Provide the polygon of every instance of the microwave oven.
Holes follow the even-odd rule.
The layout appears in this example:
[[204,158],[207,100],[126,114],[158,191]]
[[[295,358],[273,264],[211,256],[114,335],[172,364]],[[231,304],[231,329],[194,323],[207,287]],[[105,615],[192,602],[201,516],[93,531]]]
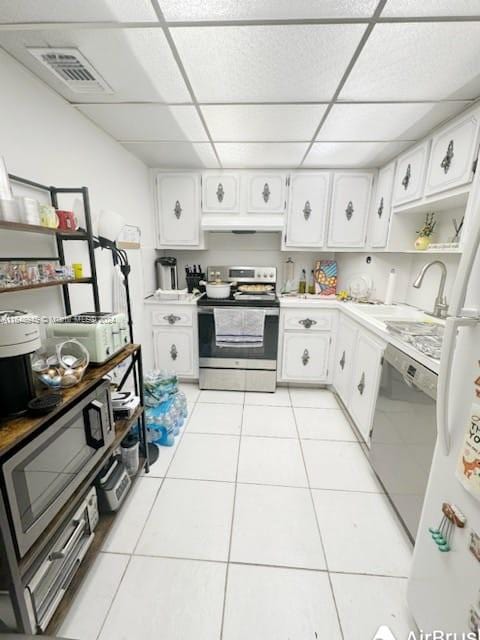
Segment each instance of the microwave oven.
[[114,441],[115,429],[108,380],[104,380],[72,408],[49,423],[42,431],[3,462],[1,470],[9,515],[19,556],[23,557],[96,466],[102,459]]

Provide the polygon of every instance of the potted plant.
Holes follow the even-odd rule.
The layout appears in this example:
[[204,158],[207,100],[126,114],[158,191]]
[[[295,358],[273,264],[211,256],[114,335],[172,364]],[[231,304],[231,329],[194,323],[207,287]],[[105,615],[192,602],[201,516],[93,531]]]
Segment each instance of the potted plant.
[[422,251],[427,249],[429,246],[431,241],[431,237],[434,231],[436,225],[436,221],[434,219],[435,213],[431,212],[426,214],[425,222],[421,229],[416,232],[418,237],[415,242],[415,248]]

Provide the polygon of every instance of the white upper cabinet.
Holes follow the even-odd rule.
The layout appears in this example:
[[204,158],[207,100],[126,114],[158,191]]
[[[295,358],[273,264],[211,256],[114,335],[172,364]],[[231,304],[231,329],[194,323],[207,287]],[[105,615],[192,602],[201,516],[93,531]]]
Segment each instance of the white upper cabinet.
[[247,175],[248,192],[247,209],[249,213],[284,213],[286,206],[286,178],[285,174],[267,173],[256,173]]
[[431,195],[452,188],[461,186],[471,181],[473,174],[473,165],[478,149],[479,120],[477,114],[470,114],[449,124],[433,136],[428,170],[425,188],[425,195]]
[[369,234],[370,246],[376,248],[381,248],[385,247],[387,243],[391,211],[391,205],[394,175],[395,175],[395,163],[391,163],[379,171],[377,183],[375,191],[375,196],[372,202],[372,207],[370,219],[370,232]]
[[240,179],[238,174],[218,172],[214,173],[203,174],[202,179],[202,210],[206,213],[214,213],[218,212],[225,213],[238,213],[240,209]]
[[430,140],[427,140],[407,151],[398,158],[394,184],[392,205],[395,206],[403,204],[419,199],[423,196],[424,185]]
[[285,239],[285,247],[302,248],[302,247],[319,248],[325,244],[325,233],[329,201],[331,177],[330,172],[305,172],[291,175],[290,180],[288,211]]
[[350,248],[363,247],[365,244],[366,228],[370,203],[373,176],[371,172],[338,172],[334,174],[328,238],[328,245],[332,247],[341,247]]
[[156,180],[157,202],[158,209],[157,214],[157,248],[177,246],[199,247],[201,242],[200,227],[200,175],[193,173],[176,173],[168,174],[158,174]]

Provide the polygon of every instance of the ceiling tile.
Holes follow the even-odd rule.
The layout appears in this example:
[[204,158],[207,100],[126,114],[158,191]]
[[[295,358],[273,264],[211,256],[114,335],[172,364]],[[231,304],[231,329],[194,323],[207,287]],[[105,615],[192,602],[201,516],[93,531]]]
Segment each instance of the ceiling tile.
[[157,17],[149,0],[43,0],[39,1],[25,0],[14,0],[14,2],[2,2],[0,8],[0,23],[57,22],[67,22],[71,21],[80,22],[104,21],[117,22],[156,21]]
[[208,141],[206,133],[196,110],[194,106],[171,106],[151,104],[96,104],[92,105],[82,105],[79,109],[92,120],[116,139],[124,141]]
[[[69,101],[74,102],[161,101],[170,102],[190,102],[190,97],[165,37],[161,29],[134,29],[88,29],[0,32],[0,45]],[[114,90],[113,94],[87,94],[75,93],[31,55],[27,47],[77,47]]]
[[309,153],[302,166],[305,167],[325,167],[368,168],[381,167],[410,145],[411,143],[405,142],[318,142],[313,144],[312,148]]
[[216,148],[223,166],[226,168],[292,168],[299,164],[308,146],[308,143],[216,143]]
[[412,140],[416,140],[424,136],[433,128],[445,120],[461,111],[470,103],[466,102],[443,102],[445,103],[363,104],[338,104],[333,106],[317,137],[318,141],[335,141]]
[[199,102],[300,101],[314,100],[327,101],[331,98],[346,67],[365,29],[364,25],[304,25],[172,28],[171,31]]
[[146,143],[124,143],[123,146],[134,155],[143,161],[147,166],[157,168],[172,168],[191,169],[218,168],[218,162],[210,144],[204,143],[153,142]]
[[326,105],[208,105],[201,108],[213,139],[221,141],[310,141],[326,109]]
[[436,23],[380,24],[375,27],[351,73],[341,93],[341,99],[358,100],[438,100],[452,98],[470,99],[480,95],[480,67],[479,62],[480,22],[443,22]]
[[417,17],[440,16],[465,16],[480,15],[480,4],[479,0],[454,0],[388,0],[386,5],[382,13],[382,17]]
[[361,17],[367,17],[371,16],[379,0],[294,0],[240,0],[160,0],[160,5],[167,20],[172,21],[232,20],[326,18]]

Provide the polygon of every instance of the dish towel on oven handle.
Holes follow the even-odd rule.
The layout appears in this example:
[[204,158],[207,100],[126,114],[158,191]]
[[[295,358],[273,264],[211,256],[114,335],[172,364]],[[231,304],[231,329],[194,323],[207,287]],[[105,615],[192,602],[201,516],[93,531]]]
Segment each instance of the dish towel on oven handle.
[[214,315],[216,339],[216,346],[252,347],[263,347],[265,318],[265,309],[239,308],[214,308]]

